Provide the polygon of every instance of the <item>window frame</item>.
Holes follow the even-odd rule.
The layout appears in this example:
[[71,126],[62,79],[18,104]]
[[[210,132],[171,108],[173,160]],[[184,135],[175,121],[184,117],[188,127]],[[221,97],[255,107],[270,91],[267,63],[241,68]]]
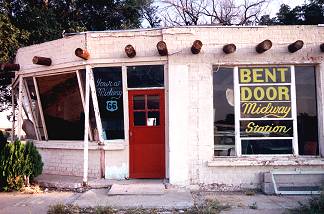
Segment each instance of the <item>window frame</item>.
[[[300,155],[298,149],[298,137],[297,114],[296,87],[295,72],[295,66],[313,66],[315,71],[315,84],[318,85],[319,80],[320,81],[317,67],[313,64],[302,65],[294,64],[281,64],[279,65],[290,67],[291,75],[290,89],[291,97],[291,117],[283,120],[293,120],[293,137],[247,137],[243,138],[243,140],[256,139],[256,138],[264,140],[273,139],[292,139],[292,154],[242,154],[242,137],[240,135],[240,120],[241,122],[240,105],[234,105],[234,113],[235,117],[234,121],[235,137],[235,156],[230,157],[266,157],[273,156],[282,157],[301,156],[314,157],[318,157],[318,156],[309,155]],[[225,65],[220,67],[228,68],[232,68],[234,95],[240,95],[240,86],[243,85],[239,83],[239,67],[262,67],[279,66],[272,64],[252,64],[250,65],[243,65],[227,66]],[[321,150],[320,136],[321,132],[318,124],[318,134],[317,138],[318,143],[319,151]],[[320,124],[321,118],[320,110],[317,105],[317,123]],[[320,90],[317,86],[316,90],[316,100],[318,106],[319,104],[319,96]],[[240,96],[234,96],[234,103],[240,103]],[[227,156],[213,156],[219,158],[229,157]],[[213,68],[212,77],[216,70],[214,66]],[[274,118],[269,118],[266,120],[277,120]],[[259,119],[254,118],[254,119],[248,118],[250,120]],[[321,156],[321,152],[320,151],[318,155]],[[248,119],[243,118],[244,121]]]

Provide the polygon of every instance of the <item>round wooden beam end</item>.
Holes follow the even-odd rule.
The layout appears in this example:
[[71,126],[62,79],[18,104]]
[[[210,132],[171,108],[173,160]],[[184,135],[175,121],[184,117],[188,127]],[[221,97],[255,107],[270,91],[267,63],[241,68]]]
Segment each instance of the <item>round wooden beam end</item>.
[[191,46],[191,50],[192,54],[196,54],[200,53],[201,49],[203,45],[203,43],[199,40],[195,40],[193,43],[192,48]]
[[271,49],[272,45],[272,44],[271,40],[264,40],[263,42],[259,43],[256,47],[256,52],[259,53],[263,53],[268,50]]
[[35,64],[49,66],[52,64],[52,60],[49,58],[37,56],[34,56],[32,60],[33,63]]
[[19,64],[3,63],[1,64],[0,62],[0,70],[3,71],[18,71],[20,70],[20,66]]
[[159,53],[160,56],[164,56],[168,55],[168,51],[166,43],[163,41],[159,41],[157,44],[157,49]]
[[75,55],[78,57],[83,58],[81,59],[88,60],[90,57],[90,55],[88,51],[84,49],[78,48],[75,50]]
[[127,45],[125,48],[125,52],[128,57],[131,58],[135,57],[136,56],[136,52],[133,46],[131,45]]
[[321,53],[322,52],[324,52],[324,44],[323,42],[320,46]]
[[223,50],[223,52],[227,54],[234,53],[236,50],[236,45],[234,44],[226,44],[228,45],[224,45]]
[[288,51],[291,53],[293,53],[299,50],[303,47],[304,43],[302,40],[297,40],[297,41],[293,43],[288,46]]

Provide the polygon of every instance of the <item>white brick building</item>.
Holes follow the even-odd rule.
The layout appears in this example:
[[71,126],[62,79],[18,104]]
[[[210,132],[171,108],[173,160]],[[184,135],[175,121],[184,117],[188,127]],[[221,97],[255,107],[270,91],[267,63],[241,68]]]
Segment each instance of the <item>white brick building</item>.
[[[263,173],[274,169],[284,171],[291,170],[324,171],[323,93],[324,89],[324,52],[319,47],[324,41],[324,26],[218,27],[208,27],[192,27],[120,31],[88,32],[67,36],[61,39],[18,49],[16,61],[20,66],[14,85],[17,89],[17,98],[22,99],[19,111],[35,125],[34,139],[44,161],[44,173],[98,177],[110,179],[139,178],[168,178],[170,183],[179,185],[200,184],[216,184],[232,189],[261,187]],[[87,119],[87,105],[89,105],[89,137],[88,173],[84,171],[84,123]],[[49,57],[52,61],[50,66],[32,64],[33,56]],[[256,46],[264,40],[270,40],[273,47],[262,53],[256,52]],[[244,103],[250,103],[259,107],[278,106],[277,110],[266,108],[260,112],[244,109]],[[165,41],[168,51],[168,56],[159,56],[156,46],[159,41]],[[288,45],[302,39],[303,47],[294,53],[288,52]],[[77,48],[87,50],[91,56],[87,61],[74,55]],[[200,53],[192,54],[191,48],[195,39],[203,43]],[[130,43],[136,51],[136,56],[130,59],[125,53],[125,47]],[[237,51],[228,55],[223,52],[224,45],[234,43]],[[88,85],[91,98],[88,102],[86,97]],[[286,114],[280,113],[280,108],[286,107]],[[252,93],[243,95],[244,87]]]

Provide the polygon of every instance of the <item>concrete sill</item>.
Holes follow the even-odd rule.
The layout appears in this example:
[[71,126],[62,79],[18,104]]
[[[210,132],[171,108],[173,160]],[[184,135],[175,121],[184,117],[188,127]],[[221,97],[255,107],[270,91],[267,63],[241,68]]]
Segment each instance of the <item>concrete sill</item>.
[[238,158],[234,157],[230,158],[215,158],[211,161],[208,161],[207,164],[208,167],[238,167],[243,166],[241,167],[250,166],[317,166],[319,165],[324,166],[324,158],[316,157],[283,157],[277,156],[279,157],[242,157]]
[[[37,148],[46,149],[58,149],[77,150],[83,150],[83,141],[35,141],[34,143]],[[89,150],[98,150],[102,148],[106,151],[124,150],[126,146],[125,147],[125,142],[121,142],[117,141],[119,142],[108,142],[103,145],[99,145],[95,142],[89,142]]]
[[124,150],[126,146],[125,143],[121,142],[116,142],[112,143],[112,142],[110,143],[105,143],[105,145],[103,147],[104,150],[107,151],[111,151]]
[[[79,150],[83,150],[83,141],[35,141],[34,143],[37,148],[48,149],[62,149]],[[89,142],[89,150],[95,150],[99,149],[99,145],[95,142]]]

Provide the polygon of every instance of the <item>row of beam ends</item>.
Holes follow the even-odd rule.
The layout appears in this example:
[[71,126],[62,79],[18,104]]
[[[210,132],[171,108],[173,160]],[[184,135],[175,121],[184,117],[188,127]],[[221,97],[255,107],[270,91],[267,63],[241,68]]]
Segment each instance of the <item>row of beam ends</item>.
[[[269,40],[264,40],[256,46],[256,52],[261,54],[272,48],[272,42]],[[32,60],[34,64],[49,66],[52,64],[51,58],[44,57],[38,56],[34,56]],[[4,63],[0,63],[0,71],[19,71],[20,67],[19,64]],[[298,40],[288,45],[288,52],[293,53],[303,48],[304,43],[302,40]],[[159,55],[164,56],[168,56],[168,51],[167,44],[163,41],[159,41],[156,46],[158,51]],[[199,54],[202,48],[203,44],[200,40],[195,40],[191,46],[191,50],[192,54]],[[80,48],[75,49],[75,55],[80,58],[87,60],[91,57],[87,50]],[[125,47],[125,52],[128,57],[132,58],[136,56],[136,49],[130,44]],[[236,44],[227,44],[223,46],[223,52],[226,54],[234,53],[236,50]],[[320,46],[320,50],[324,53],[324,42]]]

